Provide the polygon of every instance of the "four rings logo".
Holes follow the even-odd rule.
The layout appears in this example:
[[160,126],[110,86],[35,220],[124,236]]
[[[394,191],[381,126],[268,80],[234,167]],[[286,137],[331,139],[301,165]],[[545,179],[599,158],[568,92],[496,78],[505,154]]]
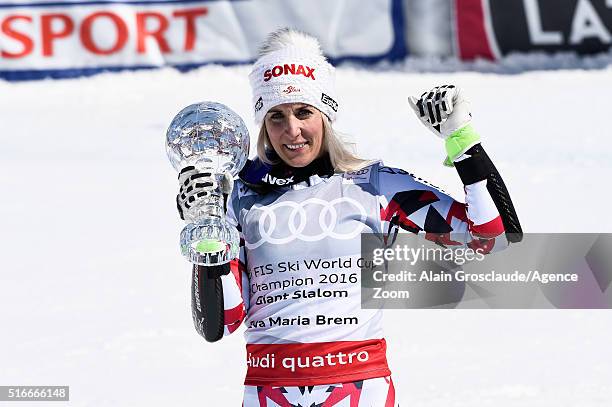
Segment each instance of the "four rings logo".
[[[329,237],[334,239],[345,240],[357,237],[364,229],[367,216],[366,211],[362,204],[354,199],[346,197],[342,197],[329,201],[317,198],[311,198],[301,202],[283,201],[267,206],[253,206],[249,212],[249,216],[255,216],[255,227],[245,232],[245,246],[249,249],[254,249],[265,243],[276,245],[284,244],[297,240],[308,242],[318,241]],[[341,221],[341,214],[345,213],[354,214],[356,210],[360,215],[359,221],[349,226]]]

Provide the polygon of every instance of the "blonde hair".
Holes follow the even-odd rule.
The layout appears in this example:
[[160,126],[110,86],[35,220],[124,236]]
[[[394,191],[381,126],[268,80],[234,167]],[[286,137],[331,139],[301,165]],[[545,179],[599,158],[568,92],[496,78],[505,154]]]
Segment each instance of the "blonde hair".
[[[328,153],[331,164],[336,172],[342,172],[355,171],[363,168],[372,163],[373,161],[360,158],[350,150],[354,147],[354,143],[349,142],[338,132],[333,128],[329,119],[323,114],[321,114],[324,130],[323,138],[321,147],[324,152]],[[267,156],[266,151],[270,150],[274,151],[264,122],[261,127],[258,137],[257,144],[257,154],[260,160],[268,164],[274,165],[280,162],[280,160],[273,161]]]
[[[330,120],[325,114],[321,113],[324,130],[322,149],[329,154],[330,161],[335,171],[339,172],[354,171],[362,168],[372,163],[373,161],[359,158],[351,151],[354,144],[346,141],[344,137],[333,128]],[[292,46],[311,53],[317,54],[324,58],[320,45],[317,39],[303,32],[294,29],[286,28],[281,28],[268,35],[266,39],[259,49],[259,58],[273,52]],[[269,164],[275,164],[279,162],[271,160],[266,154],[266,150],[274,150],[269,138],[264,120],[260,130],[257,142],[257,154],[260,160]]]

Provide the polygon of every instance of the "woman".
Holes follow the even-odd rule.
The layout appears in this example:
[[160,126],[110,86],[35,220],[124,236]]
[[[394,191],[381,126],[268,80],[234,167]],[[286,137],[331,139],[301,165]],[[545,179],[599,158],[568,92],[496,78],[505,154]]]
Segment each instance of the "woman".
[[[243,406],[331,406],[349,401],[351,406],[396,406],[397,402],[386,358],[380,310],[360,309],[360,233],[395,234],[399,228],[420,234],[442,245],[463,245],[489,251],[507,246],[506,232],[520,232],[520,227],[503,182],[479,142],[479,137],[470,125],[469,106],[458,90],[450,85],[408,100],[422,122],[445,141],[447,152],[446,164],[456,168],[465,187],[467,207],[405,171],[357,158],[338,137],[332,126],[339,106],[334,86],[334,68],[324,59],[316,38],[285,28],[269,35],[250,75],[256,121],[262,125],[258,140],[258,158],[249,162],[235,182],[226,177],[221,189],[229,195],[227,216],[241,232],[241,258],[219,267],[193,266],[192,309],[197,331],[209,341],[217,340],[246,323],[247,365]],[[190,197],[205,195],[217,186],[215,180],[209,173],[198,173],[191,167],[180,174],[181,190],[177,199],[180,213],[189,205]],[[453,241],[449,232],[465,232],[466,242]]]

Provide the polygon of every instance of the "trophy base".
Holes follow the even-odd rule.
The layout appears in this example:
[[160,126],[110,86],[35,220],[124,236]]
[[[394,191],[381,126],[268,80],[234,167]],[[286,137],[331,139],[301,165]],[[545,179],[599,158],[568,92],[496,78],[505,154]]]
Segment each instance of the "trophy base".
[[235,227],[229,224],[223,219],[210,217],[201,220],[196,223],[188,224],[181,233],[181,249],[182,253],[191,263],[200,265],[211,266],[224,264],[229,262],[238,256],[239,246],[239,234]]

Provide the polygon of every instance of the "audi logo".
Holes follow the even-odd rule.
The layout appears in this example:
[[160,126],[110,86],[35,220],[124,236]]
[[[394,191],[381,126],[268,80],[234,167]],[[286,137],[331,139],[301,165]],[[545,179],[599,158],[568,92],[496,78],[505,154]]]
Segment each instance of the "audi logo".
[[[254,241],[248,241],[254,237],[245,235],[245,246],[249,249],[254,249],[265,243],[277,245],[285,244],[297,240],[308,242],[318,241],[328,237],[336,239],[345,240],[357,237],[364,229],[367,216],[366,211],[362,204],[354,199],[346,197],[341,197],[329,201],[317,198],[310,198],[302,202],[286,201],[277,202],[271,205],[253,206],[250,211],[256,211],[257,231],[260,237]],[[358,214],[359,220],[353,229],[346,231],[346,224],[338,226],[339,214]]]

